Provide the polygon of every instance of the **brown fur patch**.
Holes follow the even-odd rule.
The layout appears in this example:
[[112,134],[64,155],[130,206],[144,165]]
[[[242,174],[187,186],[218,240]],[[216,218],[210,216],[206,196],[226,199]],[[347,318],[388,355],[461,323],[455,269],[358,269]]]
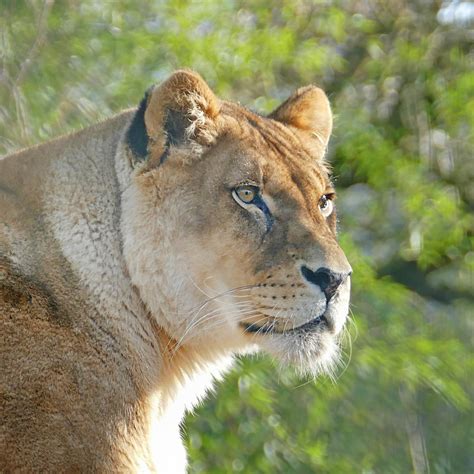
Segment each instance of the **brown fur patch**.
[[33,314],[37,317],[48,320],[61,326],[70,326],[71,322],[69,317],[66,312],[62,310],[52,291],[48,287],[46,283],[38,281],[33,277],[29,277],[18,272],[6,258],[0,256],[0,303],[5,311],[10,307],[21,313]]

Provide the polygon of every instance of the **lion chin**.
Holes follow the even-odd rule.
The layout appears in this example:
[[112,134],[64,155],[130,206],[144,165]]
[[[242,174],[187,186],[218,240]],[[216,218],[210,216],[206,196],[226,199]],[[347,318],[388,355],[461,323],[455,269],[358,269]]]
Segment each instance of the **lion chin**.
[[1,159],[0,164],[0,308],[5,360],[1,392],[5,394],[0,424],[5,430],[0,439],[0,472],[142,472],[179,473],[186,470],[186,456],[180,433],[180,421],[231,365],[233,355],[260,349],[303,374],[333,373],[340,357],[339,345],[349,308],[351,268],[337,241],[336,193],[324,158],[332,128],[332,114],[324,91],[312,85],[298,89],[272,113],[264,117],[237,104],[219,99],[198,74],[183,70],[149,89],[139,106],[79,132]]

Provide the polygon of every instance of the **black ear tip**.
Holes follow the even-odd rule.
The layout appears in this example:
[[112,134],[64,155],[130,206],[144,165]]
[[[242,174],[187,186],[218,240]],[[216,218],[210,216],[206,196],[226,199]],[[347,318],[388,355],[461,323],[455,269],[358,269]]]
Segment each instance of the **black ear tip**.
[[126,135],[126,143],[134,156],[135,161],[142,161],[146,159],[148,152],[148,147],[149,139],[146,130],[144,117],[148,102],[154,86],[151,86],[146,92],[132,120]]

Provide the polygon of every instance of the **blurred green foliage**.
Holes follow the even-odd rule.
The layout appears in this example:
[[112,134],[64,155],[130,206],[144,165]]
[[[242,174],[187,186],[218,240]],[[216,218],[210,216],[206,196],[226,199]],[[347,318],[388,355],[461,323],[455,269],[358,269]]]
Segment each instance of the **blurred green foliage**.
[[370,1],[244,0],[198,1],[130,0],[0,1],[0,153],[5,153],[96,122],[125,107],[137,105],[148,86],[165,78],[174,69],[185,66],[199,71],[219,94],[263,112],[268,112],[298,86],[316,82],[326,90],[334,107],[336,126],[329,153],[339,194],[338,202],[342,245],[354,267],[352,311],[355,324],[349,327],[353,340],[345,343],[346,367],[339,372],[337,383],[323,378],[316,381],[299,381],[290,370],[275,368],[267,358],[242,359],[209,401],[188,417],[185,430],[192,473],[309,473],[400,473],[404,472],[459,473],[474,472],[472,453],[473,420],[470,405],[473,372],[472,333],[474,251],[472,246],[474,193],[473,176],[474,85],[471,19],[445,14],[456,3],[418,0]]

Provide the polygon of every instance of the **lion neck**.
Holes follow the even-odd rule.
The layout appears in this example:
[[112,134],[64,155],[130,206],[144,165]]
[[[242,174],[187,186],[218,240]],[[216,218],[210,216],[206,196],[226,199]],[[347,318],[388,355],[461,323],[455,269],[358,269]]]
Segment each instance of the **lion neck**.
[[[147,216],[143,214],[143,209],[155,210],[157,196],[145,195],[137,191],[136,184],[132,182],[130,161],[124,147],[119,145],[116,155],[116,172],[122,197],[122,215],[121,230],[123,242],[123,251],[130,279],[141,301],[158,348],[160,362],[159,377],[155,390],[159,395],[161,408],[166,409],[171,403],[175,406],[180,405],[185,409],[191,409],[212,388],[213,380],[219,379],[232,364],[232,355],[230,349],[211,347],[205,344],[187,343],[173,335],[173,325],[177,324],[182,328],[187,328],[189,312],[180,305],[180,300],[190,295],[195,288],[182,289],[190,282],[185,281],[186,263],[176,252],[177,243],[169,234],[169,229],[178,225],[180,216],[171,209],[164,209],[159,223],[153,211]],[[159,241],[149,242],[150,229],[154,225],[153,234],[163,236]],[[149,203],[144,203],[142,199],[150,199]],[[166,275],[173,275],[172,280]]]

